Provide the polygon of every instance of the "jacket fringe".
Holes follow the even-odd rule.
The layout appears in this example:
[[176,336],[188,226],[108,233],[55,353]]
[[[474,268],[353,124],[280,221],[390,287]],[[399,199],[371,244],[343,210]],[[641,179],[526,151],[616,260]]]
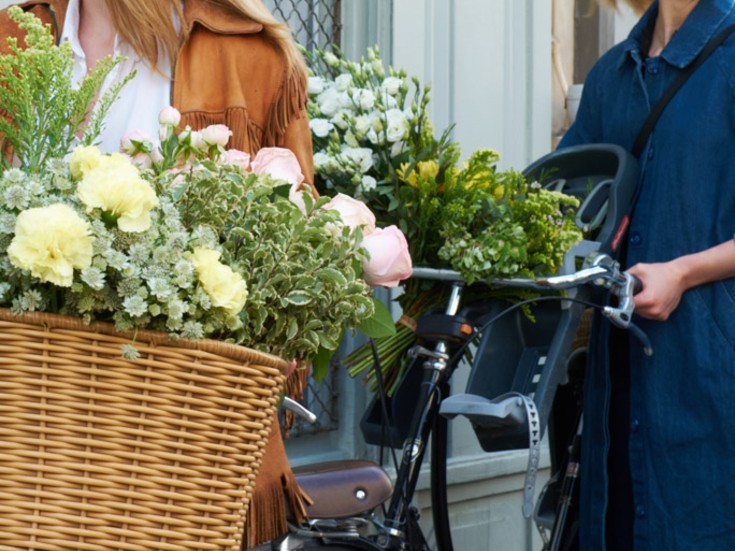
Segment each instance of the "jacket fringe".
[[[311,501],[298,485],[292,472],[287,470],[274,480],[269,480],[267,485],[263,484],[262,477],[259,476],[256,486],[257,490],[251,498],[245,521],[243,544],[245,550],[277,538],[287,533],[289,520],[296,524],[300,524],[307,518],[306,507]],[[264,464],[261,469],[268,467]]]
[[308,99],[307,90],[307,80],[306,75],[299,71],[291,71],[290,75],[283,82],[272,107],[265,128],[265,133],[263,139],[263,146],[277,146],[283,143],[284,136],[291,121],[305,111]]
[[[311,363],[306,364],[302,361],[298,361],[297,366],[289,376],[286,381],[284,391],[285,395],[297,401],[301,400],[307,387],[309,376],[311,372]],[[295,414],[289,410],[285,410],[283,415],[284,419],[284,428],[288,437],[288,431],[292,428],[296,418]]]
[[200,130],[212,124],[225,124],[233,132],[227,147],[231,149],[237,149],[254,155],[261,147],[263,131],[250,119],[247,109],[243,107],[232,107],[227,109],[222,113],[209,113],[201,111],[191,111],[182,113],[181,125],[189,126],[194,130]]

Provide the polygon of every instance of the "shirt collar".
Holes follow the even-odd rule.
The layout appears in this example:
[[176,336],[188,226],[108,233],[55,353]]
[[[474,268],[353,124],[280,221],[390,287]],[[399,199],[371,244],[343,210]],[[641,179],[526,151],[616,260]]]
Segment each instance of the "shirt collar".
[[[674,35],[663,51],[661,57],[668,63],[681,69],[685,67],[694,60],[707,43],[733,13],[735,9],[735,0],[700,0],[682,26]],[[649,8],[634,27],[623,45],[626,55],[621,59],[620,67],[630,55],[637,63],[646,57],[641,51],[641,45],[644,34],[652,29],[658,12],[658,1],[655,1]]]

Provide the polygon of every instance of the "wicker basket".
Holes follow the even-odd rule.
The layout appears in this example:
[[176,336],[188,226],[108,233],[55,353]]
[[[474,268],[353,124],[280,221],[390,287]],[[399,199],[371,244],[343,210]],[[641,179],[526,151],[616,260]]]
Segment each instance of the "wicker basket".
[[120,347],[132,339],[104,324],[86,326],[78,319],[46,314],[15,315],[0,308],[0,550],[5,551],[177,551],[240,550],[244,519],[283,382],[284,360],[241,347],[215,341],[171,342],[165,334],[139,331],[135,342],[141,358],[132,362],[121,358]]

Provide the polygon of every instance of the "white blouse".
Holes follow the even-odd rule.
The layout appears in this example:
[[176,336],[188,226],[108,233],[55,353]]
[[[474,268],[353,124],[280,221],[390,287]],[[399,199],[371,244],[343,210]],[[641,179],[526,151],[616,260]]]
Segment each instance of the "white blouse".
[[[147,62],[140,59],[130,46],[118,40],[116,35],[114,49],[114,56],[126,56],[125,60],[121,61],[110,73],[105,80],[100,91],[100,97],[114,84],[120,81],[135,68],[136,74],[122,89],[117,99],[112,105],[105,119],[105,123],[97,144],[103,152],[119,152],[121,136],[129,131],[137,129],[149,134],[154,142],[158,142],[158,116],[162,108],[170,104],[171,82],[171,66],[163,54],[159,60],[159,72],[153,70]],[[78,84],[88,71],[84,52],[78,39],[80,0],[70,0],[60,41],[70,41],[74,55],[74,79]]]

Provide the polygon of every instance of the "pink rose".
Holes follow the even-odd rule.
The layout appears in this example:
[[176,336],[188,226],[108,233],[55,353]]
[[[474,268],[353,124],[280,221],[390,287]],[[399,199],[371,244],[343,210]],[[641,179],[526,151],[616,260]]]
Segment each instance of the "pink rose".
[[409,278],[412,273],[412,261],[408,250],[408,246],[405,236],[397,226],[393,225],[383,229],[377,228],[370,234],[365,237],[362,244],[369,253],[370,258],[363,261],[363,277],[368,284],[375,286],[396,287],[400,281]]
[[284,148],[270,147],[260,149],[257,153],[255,158],[251,163],[251,169],[253,173],[258,174],[265,173],[276,179],[280,179],[292,184],[301,184],[304,178],[296,156],[289,150]]
[[220,124],[214,124],[216,125],[211,125],[201,130],[201,139],[208,145],[225,147],[232,133],[232,132],[226,125]]
[[226,165],[233,165],[238,166],[244,170],[248,170],[250,163],[250,154],[234,149],[229,149],[222,153],[219,158],[219,162]]
[[159,124],[166,126],[171,126],[175,127],[179,124],[181,119],[181,115],[179,111],[175,108],[171,106],[166,106],[160,111],[159,116]]
[[141,152],[149,152],[152,148],[152,138],[145,132],[139,129],[135,129],[124,134],[121,138],[120,147],[121,152],[134,156]]
[[323,208],[335,210],[339,213],[343,223],[351,228],[362,227],[363,235],[370,235],[375,229],[376,219],[371,210],[362,202],[340,192],[326,204]]

